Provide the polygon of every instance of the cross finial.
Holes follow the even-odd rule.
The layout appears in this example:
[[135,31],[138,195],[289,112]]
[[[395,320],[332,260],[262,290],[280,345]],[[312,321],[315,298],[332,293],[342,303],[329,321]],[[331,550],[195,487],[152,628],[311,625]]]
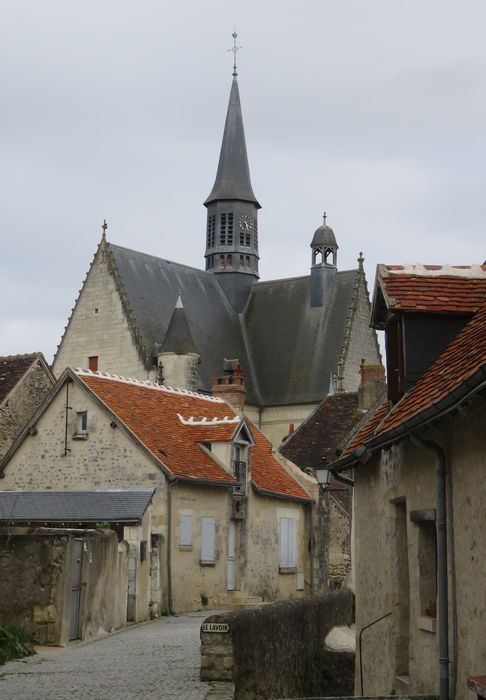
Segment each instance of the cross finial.
[[102,230],[103,232],[102,235],[104,239],[106,236],[106,231],[108,227],[108,225],[106,221],[106,219],[104,219],[102,226]]
[[323,224],[326,225],[327,215],[327,214],[325,211],[323,214]]
[[237,35],[236,28],[235,28],[232,34],[233,40],[234,40],[234,44],[232,48],[227,50],[229,51],[227,52],[233,52],[234,56],[233,73],[233,77],[236,77],[238,75],[237,70],[237,54],[238,50],[242,49],[243,47],[239,46],[238,47],[236,42],[237,38]]

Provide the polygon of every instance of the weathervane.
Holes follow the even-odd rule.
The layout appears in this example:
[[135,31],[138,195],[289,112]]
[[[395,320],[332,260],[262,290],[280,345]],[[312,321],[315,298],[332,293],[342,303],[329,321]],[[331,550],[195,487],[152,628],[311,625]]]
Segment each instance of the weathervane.
[[323,214],[323,224],[326,225],[327,218],[327,214],[325,211]]
[[233,73],[234,78],[238,75],[237,72],[237,51],[243,48],[242,46],[237,46],[236,39],[237,39],[237,35],[236,28],[232,34],[232,35],[234,42],[234,44],[232,48],[227,50],[229,52],[233,52],[234,56]]

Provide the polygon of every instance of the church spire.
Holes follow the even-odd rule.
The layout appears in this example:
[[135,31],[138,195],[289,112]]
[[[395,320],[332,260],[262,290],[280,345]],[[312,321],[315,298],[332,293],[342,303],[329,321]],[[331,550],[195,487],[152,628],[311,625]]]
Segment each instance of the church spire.
[[220,200],[237,200],[250,202],[261,208],[253,192],[250,176],[242,114],[237,77],[234,73],[230,94],[216,178],[210,194],[204,203],[206,207],[212,202]]
[[234,45],[231,50],[234,54],[233,77],[216,178],[210,194],[204,203],[207,209],[206,271],[215,274],[234,308],[240,313],[248,300],[252,285],[258,280],[258,211],[261,207],[253,192],[250,176],[237,76],[236,54],[240,47],[236,45],[237,31],[233,35]]

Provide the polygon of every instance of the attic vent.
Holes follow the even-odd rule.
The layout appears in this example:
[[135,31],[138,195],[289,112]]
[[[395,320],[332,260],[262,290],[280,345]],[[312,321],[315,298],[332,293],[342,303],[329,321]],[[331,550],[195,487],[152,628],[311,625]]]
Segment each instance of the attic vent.
[[226,235],[227,215],[224,213],[221,214],[220,233],[220,245],[225,246],[226,244]]

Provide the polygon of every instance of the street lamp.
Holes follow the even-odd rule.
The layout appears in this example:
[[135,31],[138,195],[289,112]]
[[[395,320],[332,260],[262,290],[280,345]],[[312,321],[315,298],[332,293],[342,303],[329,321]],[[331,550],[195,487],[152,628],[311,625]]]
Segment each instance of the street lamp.
[[[329,487],[330,482],[332,474],[330,469],[326,466],[315,468],[315,472],[318,484],[325,490]],[[326,462],[325,458],[323,458]]]

